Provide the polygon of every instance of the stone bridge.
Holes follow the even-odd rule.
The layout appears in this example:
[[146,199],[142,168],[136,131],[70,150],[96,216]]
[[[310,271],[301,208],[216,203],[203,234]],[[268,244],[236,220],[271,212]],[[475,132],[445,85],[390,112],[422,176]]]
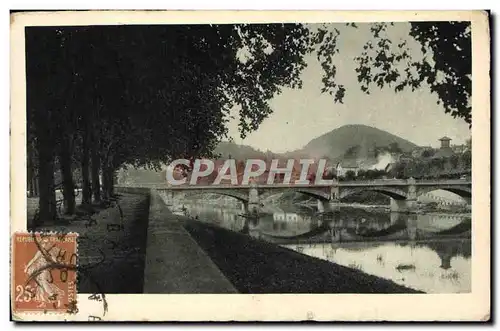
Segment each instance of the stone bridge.
[[184,185],[180,186],[161,186],[149,187],[157,189],[166,200],[172,199],[177,195],[190,195],[210,193],[233,197],[243,202],[246,211],[258,211],[263,201],[269,196],[291,190],[292,191],[302,193],[317,199],[319,212],[328,210],[332,203],[338,202],[351,195],[368,191],[378,192],[391,198],[391,211],[408,211],[415,207],[418,197],[423,194],[437,190],[445,190],[459,195],[469,203],[471,203],[472,187],[470,180],[416,180],[411,178],[407,180],[384,180],[339,182],[335,180],[332,185],[294,185],[284,184],[262,185],[258,184],[242,185],[217,185],[195,186]]

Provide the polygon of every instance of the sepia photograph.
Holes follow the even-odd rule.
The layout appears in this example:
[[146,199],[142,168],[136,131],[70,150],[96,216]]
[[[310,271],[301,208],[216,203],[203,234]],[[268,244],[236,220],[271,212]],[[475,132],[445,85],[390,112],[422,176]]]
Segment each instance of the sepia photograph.
[[[484,12],[403,12],[309,14],[300,12],[235,15],[228,12],[204,16],[187,12],[67,12],[11,13],[12,70],[20,75],[12,78],[11,171],[20,185],[11,189],[12,211],[11,307],[13,320],[155,320],[159,321],[192,320],[437,320],[489,320],[489,221],[490,217],[489,54],[488,14]],[[378,316],[367,308],[356,310],[356,302],[377,308],[386,296],[390,306],[421,304],[423,313]],[[424,313],[426,302],[436,305],[456,302],[465,306],[438,316]],[[256,308],[261,299],[264,306],[302,304],[274,315]],[[346,302],[346,314],[324,310],[330,299],[337,305]],[[202,294],[197,314],[186,317],[198,296],[170,296]],[[224,312],[209,313],[234,301],[235,307]],[[142,303],[145,309],[121,314]],[[434,294],[451,295],[436,301]],[[250,307],[243,313],[235,306]]]

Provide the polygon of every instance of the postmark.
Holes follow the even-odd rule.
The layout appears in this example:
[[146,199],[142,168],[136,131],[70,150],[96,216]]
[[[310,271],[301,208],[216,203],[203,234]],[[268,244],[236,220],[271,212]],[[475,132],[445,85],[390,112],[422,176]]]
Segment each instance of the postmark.
[[58,313],[73,314],[78,311],[77,304],[77,233],[62,234],[52,233],[15,233],[13,237],[12,266],[12,299],[14,311],[18,312],[47,313]]

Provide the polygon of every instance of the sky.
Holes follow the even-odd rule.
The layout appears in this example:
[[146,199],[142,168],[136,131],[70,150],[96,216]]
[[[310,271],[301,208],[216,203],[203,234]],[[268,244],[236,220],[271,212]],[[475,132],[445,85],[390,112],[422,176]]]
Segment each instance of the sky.
[[[391,88],[380,89],[374,86],[368,95],[361,91],[357,80],[354,57],[359,56],[365,43],[371,36],[368,24],[358,24],[358,29],[347,27],[343,24],[329,24],[329,28],[337,28],[341,31],[338,42],[339,52],[334,59],[337,65],[337,82],[346,86],[346,93],[343,104],[334,103],[332,96],[321,93],[322,68],[313,54],[306,58],[307,68],[302,72],[303,88],[299,89],[284,88],[282,93],[271,100],[270,105],[274,112],[260,125],[258,130],[251,133],[243,141],[239,136],[237,128],[238,120],[237,110],[233,109],[231,114],[234,118],[228,123],[229,135],[235,143],[248,145],[264,151],[268,150],[279,153],[299,149],[315,138],[336,128],[349,124],[362,124],[372,126],[399,136],[418,145],[439,147],[438,139],[446,135],[452,139],[452,144],[463,144],[470,136],[470,131],[467,123],[461,119],[455,119],[450,115],[445,113],[443,107],[437,104],[438,97],[426,86],[414,92],[407,90],[397,93]],[[389,35],[394,44],[403,39],[408,41],[414,58],[422,57],[419,44],[409,37],[409,23],[395,23],[394,27],[390,28]]]

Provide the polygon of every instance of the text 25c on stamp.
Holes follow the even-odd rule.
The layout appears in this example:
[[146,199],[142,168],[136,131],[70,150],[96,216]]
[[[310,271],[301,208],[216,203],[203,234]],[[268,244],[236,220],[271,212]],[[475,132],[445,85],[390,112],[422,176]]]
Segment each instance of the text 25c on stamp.
[[64,234],[52,233],[15,233],[13,238],[12,277],[12,292],[14,311],[21,312],[44,312],[73,313],[77,311],[76,305],[77,287],[77,233]]

